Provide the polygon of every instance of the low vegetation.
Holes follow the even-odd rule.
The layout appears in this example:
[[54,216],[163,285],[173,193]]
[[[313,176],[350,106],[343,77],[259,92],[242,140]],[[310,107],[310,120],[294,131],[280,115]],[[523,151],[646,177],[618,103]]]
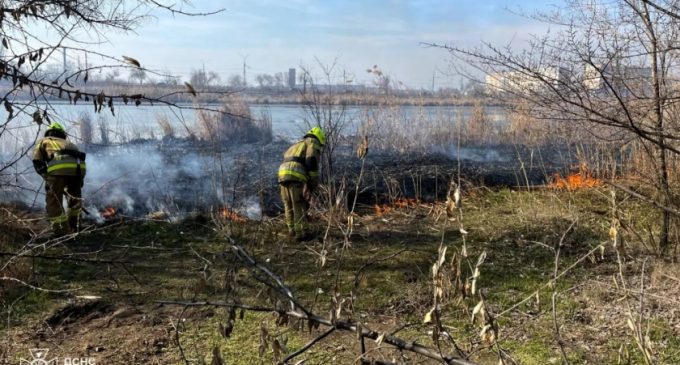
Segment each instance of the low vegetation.
[[[568,191],[541,190],[533,192],[465,187],[460,214],[446,215],[446,203],[405,202],[390,207],[359,207],[347,245],[345,232],[331,226],[326,239],[303,244],[291,243],[283,237],[283,224],[278,218],[243,222],[230,215],[197,216],[175,224],[149,219],[112,219],[102,226],[92,226],[76,239],[64,242],[37,242],[23,247],[21,256],[3,259],[3,274],[45,290],[35,290],[13,281],[3,282],[1,297],[4,315],[2,335],[3,360],[11,362],[27,356],[29,347],[48,347],[58,356],[91,356],[99,363],[213,363],[218,356],[229,364],[276,363],[327,330],[271,311],[232,310],[218,305],[187,306],[202,301],[286,309],[286,300],[233,254],[232,245],[238,245],[265,267],[281,276],[299,303],[320,316],[355,323],[380,334],[393,335],[450,354],[462,353],[478,364],[515,363],[526,364],[568,363],[674,364],[680,360],[676,313],[680,274],[676,265],[651,254],[634,236],[659,234],[654,212],[633,200],[615,197],[617,214],[625,217],[618,238],[611,236],[612,200],[609,189],[598,187]],[[357,333],[336,331],[291,361],[305,360],[305,364],[354,363],[364,357],[389,363],[426,363],[428,359],[375,340],[357,340]],[[17,245],[41,227],[33,214],[3,207],[3,245],[17,252]],[[315,216],[319,229],[328,227],[322,216]],[[440,263],[433,282],[433,263]],[[160,305],[161,300],[179,303]]]

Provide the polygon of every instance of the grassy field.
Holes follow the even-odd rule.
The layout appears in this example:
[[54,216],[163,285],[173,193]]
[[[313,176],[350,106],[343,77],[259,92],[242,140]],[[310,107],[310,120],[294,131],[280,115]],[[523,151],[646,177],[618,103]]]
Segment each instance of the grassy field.
[[[501,353],[507,364],[571,364],[644,364],[643,347],[654,364],[680,364],[680,321],[678,317],[680,266],[650,254],[638,240],[653,234],[657,213],[631,200],[620,200],[618,208],[626,250],[612,248],[610,236],[611,212],[609,191],[601,187],[574,192],[471,189],[464,192],[462,215],[465,237],[460,230],[460,217],[448,221],[441,204],[414,204],[379,215],[368,213],[355,216],[350,245],[344,245],[344,236],[334,223],[326,239],[303,244],[286,241],[280,219],[241,223],[197,217],[174,223],[145,219],[112,221],[62,244],[33,247],[24,256],[5,265],[3,273],[44,289],[70,291],[52,292],[31,289],[10,280],[0,285],[3,314],[0,359],[11,365],[29,356],[29,348],[48,347],[52,356],[93,357],[97,364],[210,364],[217,351],[227,364],[276,363],[326,330],[270,312],[238,311],[230,337],[221,336],[219,328],[228,327],[229,309],[211,306],[159,305],[157,301],[216,301],[285,308],[286,300],[254,278],[253,273],[230,251],[231,239],[281,277],[302,305],[319,316],[328,317],[334,301],[343,304],[339,319],[360,322],[362,327],[456,355],[452,342],[476,364],[498,364]],[[360,364],[361,345],[356,333],[337,330],[290,362],[305,360],[304,364]],[[442,333],[433,341],[435,325],[422,323],[433,304],[433,268],[440,246],[448,247],[441,275],[442,294],[439,306]],[[395,363],[435,363],[409,351],[395,351],[389,344],[365,340],[366,353],[370,358]],[[493,338],[480,334],[483,324],[474,308],[484,296],[485,319],[497,329]],[[473,273],[482,252],[485,256],[477,278]],[[16,251],[18,245],[7,242],[2,251]],[[320,216],[314,222],[321,230],[327,225]]]

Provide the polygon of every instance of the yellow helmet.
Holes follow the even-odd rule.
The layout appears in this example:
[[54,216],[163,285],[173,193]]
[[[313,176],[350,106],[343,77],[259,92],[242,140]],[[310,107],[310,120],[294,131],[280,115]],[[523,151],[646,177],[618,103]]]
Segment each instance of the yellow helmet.
[[309,135],[316,137],[319,142],[321,146],[324,146],[326,142],[326,135],[322,128],[321,128],[317,126],[308,131],[306,135],[307,136],[311,136]]
[[63,133],[66,134],[66,130],[65,129],[60,123],[56,122],[53,122],[48,126],[47,131],[58,131]]
[[44,135],[46,137],[53,137],[65,139],[67,138],[66,130],[65,129],[60,123],[56,122],[52,122],[48,127]]

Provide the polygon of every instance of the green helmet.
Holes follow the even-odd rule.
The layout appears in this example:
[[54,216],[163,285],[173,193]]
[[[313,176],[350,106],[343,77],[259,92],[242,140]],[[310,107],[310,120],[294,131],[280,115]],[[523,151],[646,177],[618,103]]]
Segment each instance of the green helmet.
[[61,132],[64,134],[66,134],[66,130],[65,129],[60,123],[56,122],[53,122],[48,126],[47,131],[56,131]]
[[324,146],[326,142],[326,136],[325,132],[318,126],[313,128],[306,134],[313,136],[317,138],[321,146]]

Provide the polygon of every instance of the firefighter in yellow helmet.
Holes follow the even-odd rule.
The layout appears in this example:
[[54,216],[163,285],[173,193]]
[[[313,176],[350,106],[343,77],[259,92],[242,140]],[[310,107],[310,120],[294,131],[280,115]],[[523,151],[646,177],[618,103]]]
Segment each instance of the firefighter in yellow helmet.
[[319,163],[321,151],[326,142],[325,132],[319,127],[314,127],[304,135],[303,139],[289,147],[284,154],[284,159],[278,170],[278,181],[280,185],[282,199],[285,211],[285,220],[288,227],[289,238],[294,238],[298,241],[307,241],[314,238],[308,228],[308,223],[306,217],[306,209],[308,196],[315,191],[319,183]]
[[[76,145],[67,140],[67,135],[65,129],[60,123],[52,122],[46,131],[43,138],[39,140],[34,149],[32,158],[34,167],[37,173],[42,176],[45,181],[46,191],[46,206],[48,218],[55,236],[61,236],[78,230],[82,204],[81,190],[86,172],[85,153],[81,152]],[[63,202],[63,197],[66,197],[68,210],[64,211]]]

